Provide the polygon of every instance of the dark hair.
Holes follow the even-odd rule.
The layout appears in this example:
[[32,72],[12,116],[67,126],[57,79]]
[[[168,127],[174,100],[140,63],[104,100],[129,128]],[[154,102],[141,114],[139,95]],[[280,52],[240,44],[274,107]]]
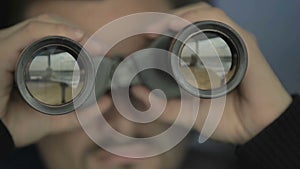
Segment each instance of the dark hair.
[[[27,6],[35,0],[9,0],[11,1],[6,1],[6,5],[1,5],[0,8],[0,29],[3,28],[8,27],[22,21],[24,12]],[[211,0],[169,0],[173,6],[173,8],[177,8],[194,3],[203,1],[204,2],[208,2]]]
[[173,5],[175,5],[172,7],[177,8],[182,7],[187,5],[199,2],[208,2],[212,0],[170,0]]
[[24,11],[28,5],[29,4],[30,4],[32,0],[9,0],[11,1],[6,1],[5,5],[1,5],[0,10],[0,28],[4,28],[15,24],[21,21],[23,18]]

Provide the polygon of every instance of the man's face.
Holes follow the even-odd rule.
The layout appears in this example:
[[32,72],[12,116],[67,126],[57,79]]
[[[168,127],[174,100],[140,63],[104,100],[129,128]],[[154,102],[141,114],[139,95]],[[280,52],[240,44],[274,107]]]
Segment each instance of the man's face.
[[[93,141],[92,142],[82,129],[78,129],[71,132],[59,134],[60,135],[49,136],[40,141],[38,145],[41,155],[46,165],[51,169],[99,169],[97,168],[106,169],[174,169],[181,161],[184,155],[185,142],[184,142],[174,148],[166,153],[151,158],[137,159],[121,157],[110,153],[97,146]],[[105,114],[106,119],[114,129],[123,134],[128,136],[140,138],[145,138],[153,136],[166,130],[169,126],[163,123],[158,122],[154,122],[150,124],[136,124],[127,120],[123,117],[113,108]],[[97,141],[109,143],[111,149],[122,149],[127,152],[130,152],[142,149],[142,151],[150,151],[155,148],[160,148],[159,144],[141,143],[123,142],[117,139],[110,138],[108,133],[105,131],[100,129],[98,134],[102,137]],[[111,142],[116,142],[115,144]]]
[[[162,155],[145,159],[132,159],[117,156],[103,150],[92,141],[89,138],[82,129],[78,129],[71,132],[45,137],[38,145],[42,157],[46,165],[50,169],[94,169],[98,168],[105,169],[143,169],[174,168],[180,161],[183,151],[183,146],[178,146],[172,150]],[[167,2],[160,0],[126,0],[126,3],[122,0],[104,0],[102,1],[39,1],[32,4],[28,9],[26,13],[26,17],[30,17],[38,14],[47,13],[55,14],[64,18],[70,22],[77,25],[82,28],[90,35],[91,35],[102,26],[120,17],[137,12],[162,11],[168,10],[171,6]],[[114,129],[126,135],[134,137],[148,137],[156,135],[167,129],[167,125],[157,121],[150,124],[137,124],[130,122],[119,115],[114,106],[112,106],[110,111],[106,112],[106,118]],[[144,36],[139,36],[127,39],[114,48],[111,54],[127,54],[135,50],[145,47],[149,41]],[[141,145],[129,143],[118,145],[112,145],[116,148],[122,148],[128,151],[139,149]],[[130,23],[126,29],[136,29],[141,25],[141,22]],[[101,132],[102,141],[110,142],[110,138],[106,138],[106,132]],[[109,41],[109,38],[116,33],[112,30],[111,34],[108,34],[104,39]],[[145,151],[156,145],[146,145],[142,145]],[[124,32],[117,32],[120,33],[126,33],[125,29]]]

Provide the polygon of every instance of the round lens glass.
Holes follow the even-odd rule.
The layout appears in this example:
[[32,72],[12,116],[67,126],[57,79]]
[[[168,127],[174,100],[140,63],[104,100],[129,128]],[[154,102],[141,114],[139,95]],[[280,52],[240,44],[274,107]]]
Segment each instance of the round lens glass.
[[217,32],[205,32],[203,33],[198,33],[190,37],[184,44],[181,49],[179,54],[180,60],[180,69],[181,73],[186,81],[194,87],[203,90],[207,90],[216,89],[226,85],[227,82],[231,80],[234,74],[236,66],[235,65],[235,55],[233,50],[231,50],[231,46],[226,42],[226,38]]
[[27,71],[25,73],[25,83],[28,90],[32,96],[34,98],[40,102],[47,105],[56,106],[62,105],[71,101],[79,94],[83,87],[83,82],[81,76],[82,72],[75,58],[71,53],[65,50],[58,47],[46,47],[46,48],[39,50],[27,67]]

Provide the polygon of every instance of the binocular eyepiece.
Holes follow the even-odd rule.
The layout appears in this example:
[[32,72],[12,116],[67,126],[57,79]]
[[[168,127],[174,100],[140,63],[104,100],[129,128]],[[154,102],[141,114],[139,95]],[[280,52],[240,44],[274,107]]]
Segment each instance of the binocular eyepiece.
[[[179,32],[173,37],[163,35],[153,41],[147,49],[155,49],[164,50],[163,54],[169,55],[169,57],[160,56],[158,60],[147,56],[158,55],[154,50],[146,50],[143,52],[137,52],[136,55],[144,55],[140,57],[135,57],[130,61],[125,63],[128,65],[115,75],[115,72],[119,64],[123,62],[123,57],[91,57],[85,49],[78,43],[65,37],[55,36],[46,37],[35,42],[26,48],[22,53],[15,71],[15,81],[19,91],[24,100],[33,108],[43,113],[50,114],[64,114],[74,110],[74,102],[81,104],[85,103],[90,93],[94,91],[97,98],[101,97],[109,90],[115,87],[123,87],[122,79],[126,78],[128,71],[134,71],[148,63],[164,65],[173,74],[171,76],[164,72],[156,69],[149,69],[139,72],[136,77],[132,79],[130,85],[144,85],[151,89],[161,89],[165,94],[167,98],[176,98],[180,97],[179,88],[182,88],[192,95],[202,98],[215,98],[225,95],[235,89],[241,82],[245,74],[247,66],[247,51],[244,43],[238,33],[226,24],[214,21],[201,21],[189,25]],[[111,85],[113,76],[118,76],[118,85]],[[99,66],[96,69],[94,64],[99,62]]]

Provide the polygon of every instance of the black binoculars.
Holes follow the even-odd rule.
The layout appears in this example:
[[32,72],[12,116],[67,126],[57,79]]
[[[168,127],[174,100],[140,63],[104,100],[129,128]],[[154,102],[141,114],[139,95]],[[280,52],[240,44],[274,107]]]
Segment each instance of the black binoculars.
[[[35,42],[26,48],[22,53],[15,71],[15,81],[21,95],[26,102],[35,109],[43,113],[54,115],[59,114],[63,114],[74,111],[74,101],[80,104],[84,103],[91,92],[95,92],[96,97],[98,98],[115,88],[121,88],[128,84],[127,80],[130,80],[130,85],[146,85],[150,90],[159,89],[163,91],[167,98],[180,98],[180,93],[179,88],[183,89],[194,96],[202,98],[214,98],[223,96],[235,89],[241,82],[245,74],[247,66],[247,51],[243,41],[236,31],[226,24],[214,21],[203,21],[196,22],[175,33],[174,37],[162,35],[152,42],[150,46],[140,52],[136,52],[132,58],[126,61],[125,57],[120,56],[116,57],[91,57],[87,51],[78,43],[65,37],[55,36],[46,37]],[[157,64],[170,72],[170,73],[155,68]],[[117,71],[118,67],[124,62],[121,69]],[[130,75],[136,74],[134,77],[126,77]],[[113,78],[116,79],[112,85]],[[146,65],[147,69],[143,69]]]

